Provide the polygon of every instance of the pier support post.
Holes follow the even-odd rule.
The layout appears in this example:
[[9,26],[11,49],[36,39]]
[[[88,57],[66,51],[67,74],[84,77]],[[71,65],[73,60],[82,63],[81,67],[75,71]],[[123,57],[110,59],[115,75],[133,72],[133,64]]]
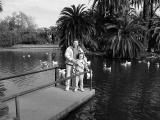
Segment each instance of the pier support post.
[[[57,66],[55,69],[55,81],[57,81]],[[55,84],[55,88],[57,85],[58,84]]]
[[20,112],[19,103],[18,96],[16,96],[15,99],[16,112],[16,120],[20,120]]
[[90,90],[92,90],[92,70],[90,70]]

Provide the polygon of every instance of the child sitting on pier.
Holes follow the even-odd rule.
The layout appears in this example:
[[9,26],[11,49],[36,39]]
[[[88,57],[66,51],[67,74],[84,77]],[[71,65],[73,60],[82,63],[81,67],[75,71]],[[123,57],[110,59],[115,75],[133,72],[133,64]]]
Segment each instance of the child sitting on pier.
[[[84,58],[84,53],[82,52],[78,54],[78,59],[76,61],[77,64],[75,66],[75,73],[77,74],[81,72],[84,72],[84,69],[89,70],[88,67],[87,62]],[[81,75],[77,76],[76,77],[75,87],[74,91],[77,91],[78,89],[78,85],[80,81],[80,89],[83,93],[84,89],[83,86],[83,82],[84,74]]]

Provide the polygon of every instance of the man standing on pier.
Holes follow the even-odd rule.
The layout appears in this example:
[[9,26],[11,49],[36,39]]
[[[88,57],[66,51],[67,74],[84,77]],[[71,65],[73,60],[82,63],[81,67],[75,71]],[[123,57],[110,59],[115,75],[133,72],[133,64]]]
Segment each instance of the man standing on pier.
[[[77,39],[75,39],[73,43],[73,45],[68,47],[65,52],[66,64],[66,77],[70,77],[72,73],[73,69],[73,67],[76,63],[77,65],[76,60],[79,53],[83,52],[82,48],[80,47]],[[66,81],[66,86],[65,90],[68,91],[70,87],[70,81],[72,80],[69,79],[67,80]]]

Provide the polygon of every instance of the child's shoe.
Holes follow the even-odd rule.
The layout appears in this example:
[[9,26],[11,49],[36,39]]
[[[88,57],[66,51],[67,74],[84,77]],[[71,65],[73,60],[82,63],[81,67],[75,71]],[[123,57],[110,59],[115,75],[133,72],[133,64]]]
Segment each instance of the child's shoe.
[[81,88],[80,91],[84,92],[85,91],[84,88]]
[[69,91],[69,87],[67,86],[65,89],[65,91]]
[[74,91],[75,92],[79,89],[77,88],[75,88]]

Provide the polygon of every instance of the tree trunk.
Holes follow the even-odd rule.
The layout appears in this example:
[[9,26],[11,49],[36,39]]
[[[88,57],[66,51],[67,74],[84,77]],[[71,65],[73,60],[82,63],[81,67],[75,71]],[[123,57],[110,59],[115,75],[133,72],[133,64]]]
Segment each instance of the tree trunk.
[[149,14],[150,10],[149,0],[144,0],[143,7],[143,19],[146,20],[149,18]]
[[[154,5],[153,0],[151,0],[148,6],[149,6],[149,8],[148,13],[149,11],[147,18],[148,16],[148,25],[147,26],[149,30],[152,26],[153,10],[153,3]],[[151,49],[155,47],[156,42],[152,37],[153,32],[152,31],[149,37],[148,44],[148,50],[151,51]]]
[[[146,25],[149,31],[150,27],[151,29],[152,23],[151,19],[153,16],[153,0],[149,1],[151,0],[144,0],[143,5],[143,19],[148,23]],[[152,35],[149,35],[149,38],[145,40],[145,42],[147,46],[146,47],[147,49],[151,49],[152,44],[151,46],[150,44],[152,43],[151,38]]]

